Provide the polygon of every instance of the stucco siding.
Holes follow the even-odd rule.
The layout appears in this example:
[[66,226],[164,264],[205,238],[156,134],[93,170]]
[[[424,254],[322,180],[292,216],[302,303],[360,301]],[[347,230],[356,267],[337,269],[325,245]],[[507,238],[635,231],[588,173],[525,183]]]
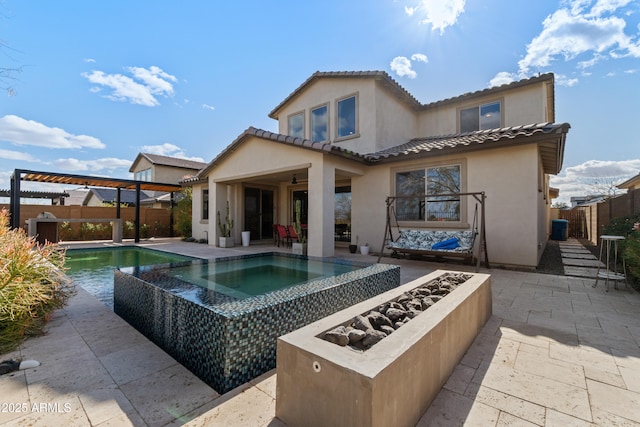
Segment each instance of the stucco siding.
[[487,196],[486,207],[486,230],[489,259],[494,264],[498,264],[534,267],[537,265],[538,225],[536,218],[538,210],[538,154],[536,145],[528,145],[481,152],[469,157],[468,169],[469,191],[485,191]]
[[375,145],[369,152],[378,151],[402,144],[413,138],[420,136],[417,132],[417,124],[418,122],[417,113],[406,104],[400,103],[385,90],[378,89],[375,94],[375,134],[376,136]]

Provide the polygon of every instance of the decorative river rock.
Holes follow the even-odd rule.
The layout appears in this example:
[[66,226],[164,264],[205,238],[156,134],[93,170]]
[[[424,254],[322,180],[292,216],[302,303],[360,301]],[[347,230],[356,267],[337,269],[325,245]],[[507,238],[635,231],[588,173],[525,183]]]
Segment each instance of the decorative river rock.
[[365,351],[443,298],[463,283],[470,279],[472,275],[461,273],[446,273],[423,285],[406,292],[394,300],[382,304],[365,315],[357,315],[347,326],[341,325],[325,333],[323,339],[341,346],[348,346],[356,350]]

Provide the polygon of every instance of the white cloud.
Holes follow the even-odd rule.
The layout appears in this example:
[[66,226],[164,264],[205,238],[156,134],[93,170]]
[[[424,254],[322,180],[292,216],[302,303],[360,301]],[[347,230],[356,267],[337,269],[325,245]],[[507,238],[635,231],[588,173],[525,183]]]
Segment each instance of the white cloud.
[[21,146],[25,145],[59,149],[72,149],[85,148],[102,149],[106,146],[97,138],[85,135],[73,135],[60,128],[50,127],[38,122],[31,120],[27,120],[14,115],[6,115],[0,119],[0,141],[8,142],[12,144]]
[[497,74],[491,79],[489,83],[489,87],[495,87],[514,82],[518,78],[514,74],[506,72],[500,72]]
[[411,60],[404,56],[398,56],[393,59],[390,64],[391,70],[401,77],[408,77],[412,79],[417,77],[417,73],[413,70],[412,65],[412,61],[419,62],[427,63],[428,59],[426,55],[421,53],[416,53],[411,56]]
[[551,176],[550,185],[560,189],[560,197],[555,201],[564,201],[568,203],[571,197],[600,194],[607,191],[607,187],[614,184],[618,184],[638,174],[640,170],[640,159],[631,159],[633,160],[615,161],[590,160],[578,165],[564,168],[562,172],[556,176]]
[[579,79],[577,78],[570,78],[564,75],[560,74],[555,74],[555,79],[556,83],[560,86],[572,87],[579,83]]
[[528,46],[526,55],[519,63],[520,74],[525,74],[532,68],[542,68],[547,67],[553,62],[561,58],[567,61],[573,60],[580,55],[593,54],[592,58],[581,62],[577,65],[582,68],[594,65],[605,57],[618,58],[629,56],[640,57],[640,43],[634,43],[631,38],[625,32],[626,21],[620,16],[610,15],[615,12],[621,12],[620,9],[630,4],[631,0],[598,0],[590,10],[586,8],[592,4],[592,1],[576,0],[568,3],[569,7],[560,9],[547,17],[543,22],[543,28],[540,34],[534,38]]
[[173,144],[167,143],[159,145],[147,145],[141,147],[141,152],[160,155],[173,157],[202,162],[206,162],[200,157],[187,157],[183,149]]
[[213,110],[211,111],[215,110],[215,107],[207,104],[203,102],[202,107],[204,109]]
[[421,0],[419,5],[415,7],[409,7],[405,6],[405,13],[409,16],[413,16],[417,12],[421,12],[424,17],[420,23],[430,24],[434,30],[440,30],[440,34],[443,34],[446,27],[452,26],[456,23],[458,18],[464,11],[466,0]]
[[95,93],[100,92],[102,88],[106,88],[110,90],[109,94],[104,97],[114,101],[127,102],[138,105],[151,106],[156,106],[160,104],[157,98],[159,96],[168,97],[174,94],[173,83],[177,81],[176,77],[172,76],[156,66],[152,66],[147,69],[139,67],[127,67],[124,69],[130,73],[132,77],[121,74],[108,74],[102,71],[92,70],[91,73],[82,73],[81,75],[97,86],[93,86],[90,91]]
[[96,63],[96,60],[91,58],[86,58],[85,57],[84,62],[89,63]]
[[412,68],[411,61],[407,58],[403,56],[398,56],[393,59],[390,64],[391,70],[395,72],[398,76],[403,77],[416,78],[417,74]]
[[124,168],[128,169],[133,164],[131,160],[112,158],[103,158],[91,160],[81,160],[73,158],[67,158],[65,159],[58,159],[53,162],[57,168],[67,171],[89,171],[93,172],[107,170],[111,171],[117,169]]
[[414,61],[427,63],[428,61],[428,59],[426,55],[421,53],[416,53],[411,56],[411,60]]
[[0,149],[0,158],[7,160],[13,160],[31,162],[41,162],[35,158],[29,153],[21,152],[10,150]]

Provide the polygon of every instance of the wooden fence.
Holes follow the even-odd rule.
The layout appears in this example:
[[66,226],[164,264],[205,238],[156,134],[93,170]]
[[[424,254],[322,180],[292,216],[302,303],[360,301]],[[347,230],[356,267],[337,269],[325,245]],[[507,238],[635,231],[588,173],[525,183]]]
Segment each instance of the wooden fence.
[[[56,218],[67,219],[65,218],[84,219],[116,218],[116,207],[103,207],[83,206],[33,205],[21,204],[20,209],[20,224],[24,224],[28,218],[35,218],[44,212],[52,213]],[[172,235],[171,228],[171,210],[167,208],[152,208],[140,207],[141,238],[154,237],[168,237]],[[106,224],[102,227],[87,226],[83,223],[70,223],[60,227],[61,239],[65,240],[106,239],[110,238],[111,234],[110,224]],[[133,231],[131,227],[135,221],[135,207],[121,207],[120,217],[123,222],[124,238],[133,238]],[[9,205],[0,203],[0,209],[9,209]]]
[[580,209],[573,209],[571,210],[559,210],[559,218],[562,219],[568,220],[568,236],[581,239],[589,239],[589,233],[587,225],[587,220],[585,211]]
[[[589,239],[593,244],[597,245],[605,227],[610,223],[612,219],[625,217],[640,214],[640,189],[630,190],[625,194],[611,198],[605,201],[576,207],[570,210],[559,210],[559,216],[560,218],[569,220],[569,236],[574,237],[579,237],[571,235],[572,226],[572,219],[574,215],[577,217],[584,216],[584,226],[586,229],[586,234],[585,238]],[[574,219],[573,221],[579,223],[573,225],[573,227],[580,229],[582,223],[580,219]]]

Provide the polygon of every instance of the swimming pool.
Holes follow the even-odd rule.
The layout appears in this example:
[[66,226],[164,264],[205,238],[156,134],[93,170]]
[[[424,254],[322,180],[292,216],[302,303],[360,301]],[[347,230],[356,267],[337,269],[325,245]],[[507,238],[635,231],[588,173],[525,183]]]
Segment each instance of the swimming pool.
[[[194,262],[191,267],[163,268],[159,267],[125,268],[116,271],[114,282],[114,311],[218,392],[223,393],[243,384],[275,367],[277,337],[342,309],[398,286],[400,282],[400,266],[362,263],[342,260],[329,261],[282,253],[268,253],[218,259],[208,262]],[[260,291],[284,272],[285,277],[297,276],[300,280]],[[241,282],[255,280],[266,275],[273,278],[246,287],[235,286],[233,278]]]
[[122,267],[133,267],[163,264],[177,265],[181,262],[191,262],[196,258],[144,248],[136,247],[114,247],[112,248],[70,249],[66,250],[66,260],[65,265],[68,269],[66,274],[78,285],[89,292],[106,305],[113,309],[114,269]]
[[[300,285],[313,280],[332,277],[360,269],[368,265],[334,261],[330,262],[314,259],[291,257],[273,253],[268,253],[263,255],[225,258],[220,260],[213,260],[207,263],[194,263],[180,267],[172,265],[168,268],[153,268],[153,274],[140,273],[148,280],[159,285],[166,284],[166,277],[171,277],[179,281],[172,281],[179,286],[172,287],[172,292],[198,303],[208,304],[212,302],[208,294],[217,293],[227,297],[224,301],[241,300],[258,296]],[[180,286],[181,281],[198,286],[207,291],[194,292],[192,286]]]

